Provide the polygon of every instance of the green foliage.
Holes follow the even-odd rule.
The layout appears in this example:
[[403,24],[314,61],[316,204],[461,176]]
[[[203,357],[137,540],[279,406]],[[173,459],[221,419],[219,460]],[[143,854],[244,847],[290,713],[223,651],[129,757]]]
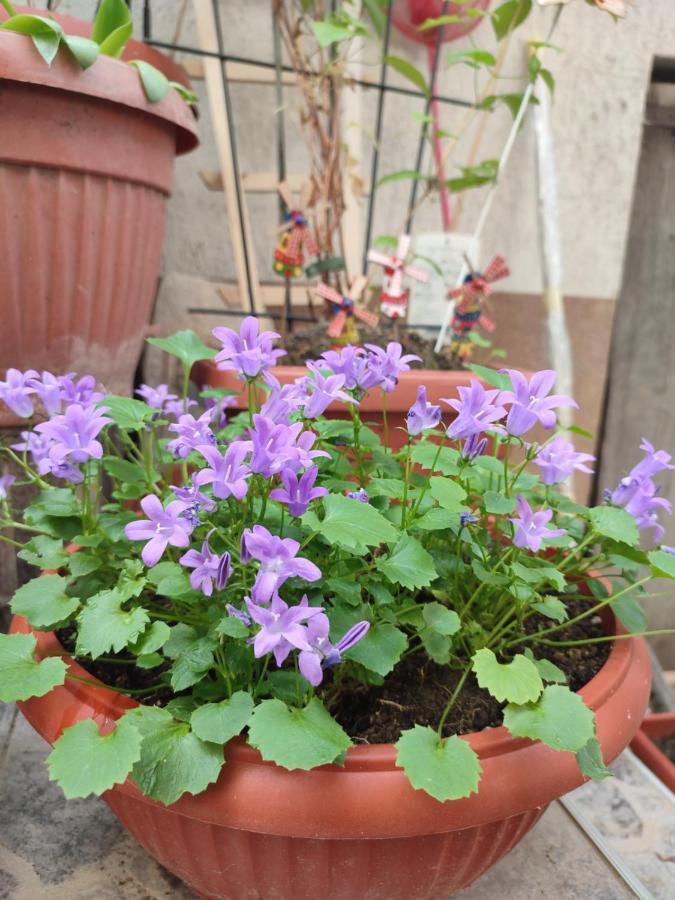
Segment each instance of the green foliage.
[[394,667],[401,657],[407,646],[407,639],[404,632],[390,624],[382,624],[371,627],[365,637],[346,653],[346,657],[360,663],[368,669],[382,676],[386,676]]
[[170,84],[166,76],[155,67],[143,60],[130,60],[129,64],[138,70],[142,86],[147,99],[151,103],[157,103],[164,99],[170,90]]
[[600,506],[589,509],[588,513],[589,519],[596,533],[605,537],[633,546],[637,545],[639,541],[639,535],[635,519],[623,509],[607,506]]
[[66,665],[61,658],[49,658],[39,661],[35,659],[36,639],[34,635],[17,633],[12,635],[0,634],[0,701],[7,703],[25,700],[31,697],[40,697],[46,694],[56,686],[64,683],[66,675]]
[[413,787],[424,791],[441,802],[467,797],[478,790],[481,768],[477,755],[467,742],[456,736],[440,740],[436,732],[427,726],[416,725],[412,730],[404,731],[396,744],[397,754],[396,762],[405,772]]
[[97,60],[100,50],[99,46],[93,41],[83,37],[64,34],[62,40],[83,70],[89,68]]
[[211,359],[216,355],[216,351],[205,344],[193,330],[182,330],[166,338],[148,338],[146,342],[177,358],[180,362],[187,366],[191,366],[200,360]]
[[450,609],[435,601],[423,604],[423,617],[426,624],[429,629],[441,635],[448,636],[452,636],[460,630],[461,626],[461,620],[455,611]]
[[524,655],[518,654],[507,664],[499,663],[493,651],[484,647],[474,654],[472,662],[479,686],[485,689],[500,702],[520,704],[536,701],[543,689],[543,683],[536,665]]
[[86,655],[94,659],[109,651],[119,652],[138,639],[150,621],[147,613],[143,608],[123,609],[125,599],[118,588],[102,591],[90,598],[78,616],[79,628],[76,647],[78,655]]
[[324,499],[325,516],[320,525],[320,533],[329,542],[358,553],[366,552],[368,547],[395,540],[397,536],[396,530],[390,522],[370,505],[336,494],[331,494]]
[[436,578],[437,574],[432,557],[416,539],[404,533],[399,540],[388,558],[379,559],[375,566],[392,582],[403,586],[410,590],[416,589],[429,585]]
[[115,42],[114,37],[125,30],[130,29],[126,39],[131,36],[132,22],[130,11],[124,0],[101,0],[91,29],[91,39],[102,47],[101,52],[114,56],[119,56],[123,47],[114,52],[109,49],[104,50],[103,46],[108,42],[111,49]]
[[141,755],[141,736],[128,719],[122,718],[110,734],[102,736],[96,723],[90,719],[85,719],[66,729],[56,742],[47,760],[50,777],[58,783],[68,799],[83,798],[93,794],[99,795],[126,780]]
[[107,408],[106,415],[111,418],[120,429],[127,431],[138,431],[143,429],[145,424],[158,412],[139,400],[126,397],[113,395],[107,395],[99,405]]
[[458,512],[464,508],[463,503],[466,497],[466,490],[457,482],[449,479],[432,476],[430,479],[430,493],[443,509],[453,512]]
[[512,31],[525,21],[530,13],[532,6],[532,0],[508,0],[492,11],[491,18],[495,34],[497,40],[502,40]]
[[40,629],[50,629],[67,619],[79,606],[80,602],[77,597],[68,596],[66,592],[68,580],[60,575],[51,574],[36,578],[22,586],[16,591],[11,600],[11,607],[14,614],[25,617],[31,626]]
[[42,569],[59,569],[68,562],[68,555],[64,548],[62,540],[45,535],[38,535],[29,541],[17,555],[27,562]]
[[581,749],[576,752],[576,759],[580,770],[585,777],[597,780],[601,780],[613,774],[607,768],[604,763],[601,746],[594,734]]
[[51,65],[58,51],[64,31],[59,24],[54,20],[31,15],[16,15],[1,24],[0,28],[20,34],[30,36],[37,50],[47,65]]
[[388,65],[414,85],[424,96],[429,96],[430,90],[425,77],[409,60],[393,55],[389,55],[384,58],[384,63]]
[[249,723],[249,739],[251,744],[258,749],[264,759],[270,760],[287,769],[308,769],[334,761],[351,746],[351,741],[339,724],[332,718],[317,698],[312,698],[304,709],[290,708],[278,699],[266,700],[256,706]]
[[655,578],[675,578],[675,555],[662,550],[651,551],[648,555],[648,560],[651,567],[651,572]]
[[248,725],[255,704],[249,692],[237,691],[230,699],[217,703],[208,703],[197,708],[190,718],[190,723],[193,731],[201,740],[222,744],[237,736]]
[[509,703],[504,710],[504,724],[514,737],[526,737],[541,741],[554,749],[578,752],[594,737],[594,715],[579,696],[565,687],[558,685],[551,685],[544,688],[538,701],[521,705]]

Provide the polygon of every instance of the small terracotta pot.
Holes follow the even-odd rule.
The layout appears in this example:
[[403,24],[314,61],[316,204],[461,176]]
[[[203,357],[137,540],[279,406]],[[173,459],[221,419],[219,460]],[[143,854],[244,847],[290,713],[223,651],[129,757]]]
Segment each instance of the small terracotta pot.
[[[226,763],[217,782],[198,796],[186,795],[168,808],[143,796],[130,780],[108,791],[103,798],[140,843],[160,862],[203,897],[218,900],[257,898],[276,900],[438,900],[470,884],[513,848],[535,823],[551,801],[583,783],[573,754],[555,751],[538,742],[512,738],[503,726],[464,737],[480,756],[483,773],[479,792],[463,800],[441,803],[412,787],[395,763],[396,751],[392,745],[357,746],[348,751],[344,767],[330,764],[311,771],[287,771],[268,762],[238,739],[226,746]],[[614,759],[628,744],[644,714],[650,691],[650,660],[644,638],[617,640],[604,667],[579,693],[596,714],[597,732],[606,763]],[[18,704],[28,721],[51,744],[67,727],[84,718],[92,718],[105,733],[134,701],[104,689],[70,681],[44,696]],[[63,651],[54,633],[36,632],[39,656]],[[24,620],[15,616],[10,630],[25,633],[32,631]],[[87,675],[77,663],[70,662],[72,674]],[[606,617],[608,630],[616,626],[611,615]]]
[[675,735],[675,713],[670,712],[654,713],[646,715],[640,727],[631,744],[631,748],[636,754],[660,779],[669,789],[675,793],[675,763],[656,745],[655,740]]
[[[401,375],[397,386],[392,393],[385,395],[387,425],[386,444],[393,450],[398,450],[405,445],[407,439],[406,426],[407,413],[416,400],[419,386],[424,385],[427,389],[427,401],[437,404],[444,398],[455,398],[459,386],[468,386],[472,380],[479,380],[470,370],[442,370],[413,369]],[[237,392],[234,405],[236,409],[245,409],[249,406],[246,385],[236,377],[232,371],[221,371],[212,360],[203,360],[195,364],[192,370],[192,380],[200,388],[212,387],[225,388]],[[368,392],[359,404],[359,411],[363,419],[380,437],[385,438],[383,403],[383,392],[378,388]],[[270,371],[282,385],[291,383],[308,373],[304,366],[277,366]],[[325,415],[329,418],[346,419],[350,417],[343,404],[337,402],[330,405]],[[457,416],[450,406],[442,404],[443,418],[446,424]],[[480,382],[487,388],[487,382]]]
[[4,247],[0,276],[0,295],[3,301],[3,326],[0,332],[0,359],[2,367],[45,369],[60,374],[71,371],[94,374],[109,391],[129,393],[155,296],[167,200],[172,188],[174,155],[193,149],[197,144],[194,115],[174,90],[158,104],[147,103],[137,71],[121,61],[102,56],[86,72],[63,50],[48,67],[27,36],[0,31],[0,246]]

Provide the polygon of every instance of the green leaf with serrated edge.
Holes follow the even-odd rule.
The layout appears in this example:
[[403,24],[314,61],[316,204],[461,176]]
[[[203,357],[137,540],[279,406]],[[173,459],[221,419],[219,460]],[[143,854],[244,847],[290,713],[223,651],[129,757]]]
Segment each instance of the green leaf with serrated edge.
[[612,601],[610,605],[613,611],[619,620],[628,631],[632,633],[640,633],[647,630],[648,623],[648,619],[644,609],[637,599],[630,594],[625,594]]
[[18,553],[18,557],[33,565],[43,569],[58,569],[68,562],[69,555],[65,550],[62,540],[53,538],[46,535],[37,535],[28,542]]
[[352,605],[358,605],[361,600],[361,586],[360,582],[346,577],[340,578],[329,578],[325,580],[324,584],[329,591]]
[[537,585],[544,583],[552,584],[559,591],[564,591],[567,584],[563,573],[551,566],[543,566],[538,564],[539,560],[535,557],[528,561],[533,564],[524,565],[520,563],[513,563],[511,567],[512,572],[520,579],[530,584]]
[[492,368],[483,366],[476,364],[471,364],[469,367],[473,374],[488,384],[501,390],[512,390],[512,385],[510,377],[507,373],[498,371]]
[[392,582],[403,586],[411,590],[429,585],[438,576],[432,557],[416,539],[407,534],[403,534],[394,548],[389,558],[379,558],[376,563],[376,569],[381,572]]
[[187,723],[178,722],[164,709],[146,706],[137,708],[126,713],[123,719],[129,719],[142,734],[141,755],[132,772],[132,778],[146,796],[168,805],[177,801],[183,793],[199,794],[218,778],[223,762],[223,748],[219,745],[203,741],[194,734]]
[[96,15],[92,24],[91,39],[100,45],[110,35],[119,28],[132,22],[130,11],[124,0],[101,0]]
[[551,685],[545,687],[538,701],[522,705],[508,704],[504,710],[504,724],[514,737],[528,737],[534,740],[540,740],[554,749],[575,752],[581,750],[594,735],[594,714],[584,703],[579,695],[562,686]]
[[412,462],[425,469],[437,471],[447,476],[451,476],[457,474],[459,470],[458,462],[460,454],[452,448],[442,447],[439,454],[438,444],[428,441],[420,441],[414,445],[411,456]]
[[137,463],[111,456],[105,456],[102,461],[103,467],[107,473],[123,482],[130,483],[137,483],[141,484],[146,482],[147,474],[143,466]]
[[395,540],[398,532],[391,523],[369,504],[334,494],[324,498],[325,517],[320,524],[320,533],[328,542],[359,553],[365,552],[368,547]]
[[450,609],[435,601],[424,604],[422,608],[424,620],[430,629],[442,635],[449,636],[453,635],[459,631],[461,627],[461,620],[455,611]]
[[549,660],[545,659],[537,659],[529,648],[524,649],[524,655],[532,661],[543,681],[554,683],[565,684],[567,681],[567,677],[561,669]]
[[605,766],[601,747],[595,735],[576,753],[576,759],[581,773],[586,777],[596,780],[601,780],[612,775],[611,771]]
[[220,620],[216,628],[216,632],[237,639],[248,638],[250,631],[241,620],[234,616],[227,616]]
[[168,93],[170,89],[169,81],[161,71],[145,61],[137,59],[138,60],[129,60],[128,64],[134,67],[138,70],[142,86],[147,99],[151,103],[156,103],[161,101]]
[[136,640],[128,644],[129,651],[135,655],[145,655],[153,653],[161,648],[167,641],[171,633],[170,628],[165,622],[159,621],[154,621],[142,632]]
[[79,578],[98,570],[103,566],[104,560],[98,555],[81,550],[76,553],[70,555],[68,562],[68,569],[73,577]]
[[160,654],[154,651],[153,653],[143,654],[138,657],[135,662],[136,666],[143,669],[152,669],[161,665],[165,662],[165,658]]
[[404,731],[396,744],[397,753],[396,764],[404,770],[413,788],[423,790],[441,802],[467,797],[477,791],[481,772],[481,766],[477,755],[467,742],[455,735],[441,741],[433,729],[427,726],[416,725],[413,729]]
[[297,769],[309,769],[332,762],[353,744],[347,734],[326,710],[320,700],[312,698],[304,709],[290,708],[277,699],[267,700],[256,706],[249,721],[249,743],[259,750],[263,758],[290,770]]
[[78,616],[77,655],[90,655],[93,660],[110,651],[119,652],[138,639],[150,621],[147,612],[141,608],[126,610],[121,607],[125,599],[115,588],[102,591],[90,598]]
[[248,723],[254,708],[254,703],[250,693],[243,691],[236,691],[231,698],[218,703],[205,704],[193,712],[190,721],[192,729],[197,736],[203,740],[223,744],[240,734],[243,729]]
[[384,58],[383,62],[388,65],[409,81],[421,92],[426,96],[429,96],[430,90],[425,77],[420,70],[407,60],[397,56],[392,55],[388,55]]
[[99,795],[126,780],[141,754],[141,735],[132,723],[122,717],[110,734],[102,736],[95,722],[90,719],[85,719],[66,729],[56,741],[47,761],[50,777],[58,783],[67,799],[83,798],[92,794]]
[[180,623],[170,628],[171,633],[169,638],[163,648],[164,655],[171,659],[175,659],[183,652],[193,645],[200,636],[196,629],[183,623]]
[[439,507],[434,507],[426,511],[424,515],[419,518],[414,520],[411,527],[425,531],[432,531],[452,529],[455,530],[459,526],[460,518],[460,512],[443,509]]
[[393,625],[385,624],[372,626],[364,637],[352,648],[346,652],[345,658],[353,660],[384,677],[392,670],[401,657],[407,646],[407,636]]
[[400,479],[379,478],[375,477],[370,479],[367,491],[370,497],[382,496],[395,499],[401,498],[404,491],[404,482]]
[[48,629],[66,620],[73,614],[80,604],[80,600],[76,597],[69,597],[65,592],[68,582],[66,578],[53,574],[38,577],[27,583],[18,589],[13,596],[10,602],[13,613],[25,617],[32,626],[39,629]]
[[167,703],[165,709],[177,720],[189,723],[192,715],[198,705],[197,701],[191,696],[186,695],[177,697]]
[[649,563],[651,567],[652,575],[657,578],[663,577],[673,579],[675,579],[675,555],[663,550],[652,551],[647,554]]
[[491,514],[506,515],[512,513],[515,508],[515,499],[512,497],[505,497],[504,495],[494,491],[486,491],[483,497],[484,504],[486,512]]
[[202,679],[213,664],[214,641],[210,638],[200,638],[177,656],[171,670],[171,685],[174,691],[180,691],[192,686]]
[[65,488],[51,488],[41,492],[31,506],[35,508],[38,508],[48,515],[55,517],[66,517],[77,516],[80,511],[80,506],[76,497],[71,489]]
[[545,595],[541,600],[533,604],[532,608],[543,615],[559,623],[565,621],[568,617],[568,613],[565,604],[557,597],[550,595]]
[[83,70],[87,69],[95,62],[99,55],[99,47],[95,42],[84,37],[64,34],[62,40]]
[[112,419],[119,428],[129,431],[137,431],[143,429],[146,424],[158,411],[138,400],[126,397],[114,395],[107,395],[97,406],[108,407],[107,416]]
[[193,330],[182,330],[166,338],[148,338],[147,343],[159,348],[180,360],[185,366],[191,366],[198,361],[215,357],[217,351],[204,343]]
[[445,477],[431,476],[429,483],[429,489],[431,494],[437,501],[442,508],[455,512],[463,509],[463,502],[466,497],[466,490],[457,482]]
[[61,658],[49,658],[39,661],[34,658],[36,647],[36,637],[31,634],[0,634],[0,701],[7,703],[25,700],[31,697],[42,697],[56,686],[64,683],[67,669]]
[[531,0],[508,0],[491,12],[491,18],[496,38],[499,42],[504,39],[508,33],[520,25],[526,19],[530,12],[532,4]]
[[521,704],[537,700],[543,689],[543,683],[534,663],[524,655],[518,654],[507,664],[499,663],[493,651],[483,647],[472,656],[472,667],[480,687],[487,690],[499,702],[507,701],[512,703]]
[[426,651],[430,658],[439,665],[447,665],[450,657],[451,640],[447,637],[427,627],[419,631],[419,636]]
[[614,540],[623,542],[631,546],[636,545],[639,541],[639,532],[634,518],[623,509],[607,506],[599,506],[588,509],[588,515],[594,529],[599,534]]

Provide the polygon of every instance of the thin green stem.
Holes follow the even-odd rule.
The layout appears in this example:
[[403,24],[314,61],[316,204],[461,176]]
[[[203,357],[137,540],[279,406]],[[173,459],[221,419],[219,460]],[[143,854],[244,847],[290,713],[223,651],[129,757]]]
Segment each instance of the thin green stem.
[[122,689],[100,682],[80,677],[71,673],[67,672],[65,678],[93,687],[106,689],[123,695],[134,696],[139,696],[152,693],[164,686],[160,683],[143,689]]
[[442,714],[437,731],[439,738],[441,738],[443,727],[448,715],[461,691],[466,680],[470,672],[470,667],[467,667],[463,672]]
[[659,629],[656,630],[628,633],[585,639],[570,641],[549,641],[544,639],[536,642],[549,646],[558,647],[568,647],[585,645],[611,641],[628,639],[636,637],[648,637],[662,635],[670,635],[675,634],[675,629]]
[[389,444],[387,408],[387,398],[388,396],[386,392],[382,392],[382,407],[383,423],[384,443],[386,448],[388,448]]
[[17,12],[11,3],[7,0],[0,0],[0,4],[6,11],[10,17],[16,16]]

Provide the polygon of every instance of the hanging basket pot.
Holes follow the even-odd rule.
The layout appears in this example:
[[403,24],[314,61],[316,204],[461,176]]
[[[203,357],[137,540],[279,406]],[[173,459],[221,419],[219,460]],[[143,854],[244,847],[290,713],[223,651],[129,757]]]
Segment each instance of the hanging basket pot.
[[467,10],[486,11],[490,5],[490,0],[472,0],[468,3],[460,3],[450,2],[446,12],[444,0],[395,0],[392,7],[392,24],[402,33],[412,40],[434,47],[438,38],[438,28],[431,28],[420,31],[420,27],[427,19],[435,19],[445,15],[458,17],[461,21],[444,24],[442,40],[446,42],[464,37],[474,30],[482,22],[483,16],[467,16]]

